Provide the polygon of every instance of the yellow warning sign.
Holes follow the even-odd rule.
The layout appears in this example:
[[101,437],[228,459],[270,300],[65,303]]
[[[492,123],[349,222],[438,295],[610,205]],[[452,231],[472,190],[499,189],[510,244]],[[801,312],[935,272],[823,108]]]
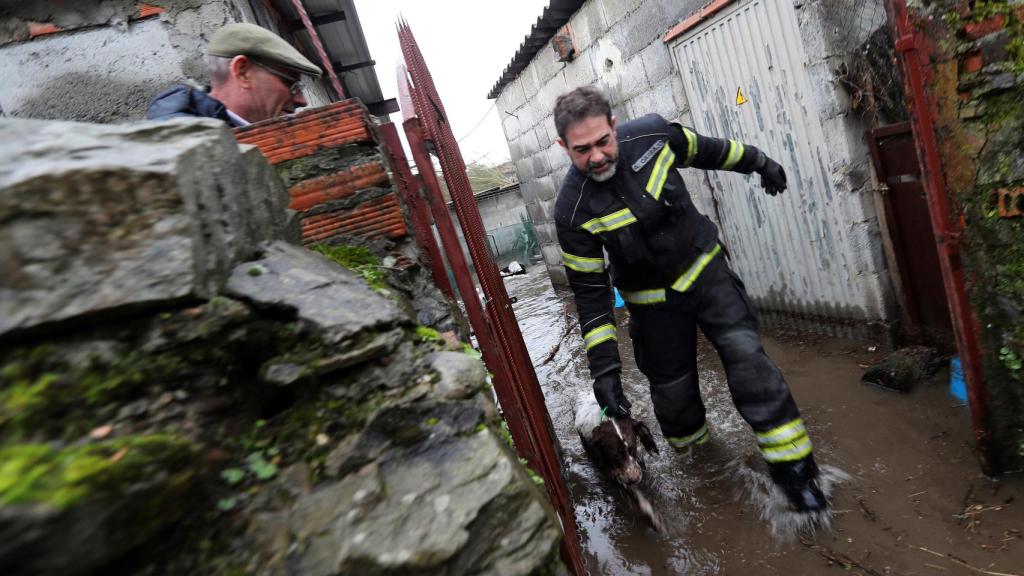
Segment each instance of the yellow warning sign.
[[741,105],[746,104],[747,100],[744,95],[740,86],[737,90],[736,105]]

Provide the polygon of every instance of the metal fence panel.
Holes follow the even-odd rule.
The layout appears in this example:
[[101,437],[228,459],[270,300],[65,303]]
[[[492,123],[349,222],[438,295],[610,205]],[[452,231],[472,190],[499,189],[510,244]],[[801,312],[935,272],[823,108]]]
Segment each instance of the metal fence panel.
[[753,0],[742,2],[684,36],[672,45],[673,56],[687,93],[696,130],[708,136],[727,137],[757,146],[786,167],[790,188],[783,196],[769,197],[763,193],[759,176],[713,171],[706,173],[718,204],[717,215],[723,241],[733,254],[733,263],[758,307],[819,319],[876,320],[864,317],[868,295],[858,282],[855,265],[858,252],[869,248],[855,245],[849,235],[849,218],[834,186],[829,168],[834,160],[827,145],[806,65],[806,58],[793,2]]

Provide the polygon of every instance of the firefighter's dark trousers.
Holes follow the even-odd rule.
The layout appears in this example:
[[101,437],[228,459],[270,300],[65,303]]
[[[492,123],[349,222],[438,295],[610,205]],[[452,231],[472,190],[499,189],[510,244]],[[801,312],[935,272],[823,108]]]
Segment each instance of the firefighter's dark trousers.
[[729,388],[736,407],[757,434],[760,449],[768,462],[789,462],[809,456],[811,448],[794,401],[780,371],[765,353],[758,332],[757,320],[742,282],[729,268],[723,254],[719,254],[702,272],[690,290],[682,293],[667,289],[665,302],[650,305],[630,304],[630,331],[637,366],[649,379],[655,414],[665,436],[673,446],[680,447],[703,443],[708,437],[704,406],[698,388],[698,369],[696,361],[697,326],[716,349],[724,365]]

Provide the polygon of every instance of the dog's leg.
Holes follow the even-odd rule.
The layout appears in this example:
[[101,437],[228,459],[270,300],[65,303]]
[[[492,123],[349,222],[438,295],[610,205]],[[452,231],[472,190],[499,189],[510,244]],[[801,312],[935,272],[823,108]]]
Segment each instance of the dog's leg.
[[638,487],[634,486],[630,488],[630,492],[634,497],[641,512],[655,531],[664,533],[665,527],[660,517],[655,511],[651,503],[641,491]]

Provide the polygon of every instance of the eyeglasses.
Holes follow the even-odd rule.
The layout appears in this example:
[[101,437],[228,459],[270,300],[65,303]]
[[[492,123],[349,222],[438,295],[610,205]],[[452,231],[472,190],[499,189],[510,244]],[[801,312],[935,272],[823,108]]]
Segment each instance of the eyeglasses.
[[269,66],[255,60],[249,59],[252,63],[277,77],[285,82],[291,95],[295,95],[303,89],[302,80],[275,70]]

